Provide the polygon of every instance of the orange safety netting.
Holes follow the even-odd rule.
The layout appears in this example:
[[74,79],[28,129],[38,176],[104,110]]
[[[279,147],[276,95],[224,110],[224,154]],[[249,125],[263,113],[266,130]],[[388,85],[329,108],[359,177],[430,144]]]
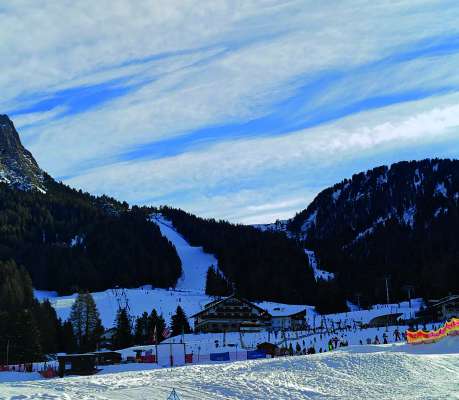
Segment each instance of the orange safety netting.
[[436,330],[424,331],[425,330],[411,331],[406,332],[407,339],[407,343],[414,344],[428,343],[432,343],[437,341],[449,335],[459,335],[459,318],[453,318],[446,322],[443,326]]

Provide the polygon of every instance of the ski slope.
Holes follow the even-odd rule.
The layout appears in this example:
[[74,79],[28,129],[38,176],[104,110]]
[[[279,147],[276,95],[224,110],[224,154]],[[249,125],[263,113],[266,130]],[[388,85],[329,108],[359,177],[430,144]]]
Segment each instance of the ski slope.
[[163,236],[165,236],[174,245],[181,260],[183,273],[176,286],[177,290],[187,290],[205,292],[205,286],[207,270],[212,265],[218,268],[218,262],[214,255],[205,253],[201,247],[193,247],[176,231],[171,222],[166,219],[160,214],[154,214],[151,218],[159,227]]
[[[179,304],[189,316],[201,310],[206,303],[213,299],[205,295],[205,287],[207,270],[212,265],[218,268],[218,262],[214,255],[205,253],[201,247],[192,247],[174,228],[172,223],[159,214],[153,214],[151,219],[160,229],[162,234],[174,245],[181,260],[183,273],[174,289],[153,288],[149,285],[134,289],[115,288],[100,292],[92,293],[101,316],[103,326],[107,328],[112,327],[119,307],[127,307],[131,316],[137,317],[145,311],[149,313],[154,308],[169,322]],[[55,309],[59,317],[64,320],[69,317],[71,307],[75,301],[76,295],[58,297],[55,292],[35,291],[35,296],[40,300],[48,298]]]
[[[308,399],[442,399],[457,398],[459,390],[459,338],[450,337],[436,344],[420,346],[398,345],[358,346],[323,354],[237,362],[229,364],[197,365],[178,368],[122,372],[84,377],[72,377],[59,379],[0,384],[0,399],[158,399],[166,399],[174,387],[182,400],[275,399],[303,400]],[[118,370],[130,368],[130,364],[117,366]]]
[[320,279],[328,281],[334,279],[334,274],[330,272],[320,269],[317,260],[316,256],[314,251],[306,249],[304,250],[308,258],[309,262],[310,265],[313,271],[314,275],[316,281]]

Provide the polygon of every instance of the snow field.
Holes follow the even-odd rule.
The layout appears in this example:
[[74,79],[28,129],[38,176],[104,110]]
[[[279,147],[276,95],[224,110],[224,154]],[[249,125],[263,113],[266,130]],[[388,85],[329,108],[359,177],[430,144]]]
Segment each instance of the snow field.
[[[108,328],[113,326],[117,311],[119,306],[129,305],[129,312],[131,316],[136,317],[140,315],[145,311],[149,313],[154,308],[163,316],[168,324],[178,305],[183,308],[188,317],[203,309],[204,305],[213,300],[213,298],[197,291],[171,290],[152,288],[148,285],[140,288],[128,289],[120,288],[107,290],[103,292],[96,292],[92,293],[101,316],[103,327]],[[374,317],[390,313],[402,313],[404,318],[408,318],[418,310],[421,304],[420,300],[413,300],[411,309],[407,302],[387,305],[375,305],[369,310],[360,310],[321,316],[314,311],[314,307],[305,305],[289,305],[271,302],[261,302],[257,304],[271,313],[277,315],[289,315],[307,309],[307,321],[310,326],[320,326],[322,319],[328,327],[332,327],[332,321],[336,327],[338,323],[353,325],[353,321],[367,323]],[[65,320],[69,317],[71,308],[78,294],[58,297],[54,292],[35,291],[35,296],[40,300],[48,298],[61,319]],[[190,323],[192,326],[194,321],[190,319]]]
[[[249,361],[214,365],[195,365],[180,368],[122,372],[86,377],[72,377],[60,379],[0,384],[0,399],[166,399],[174,387],[182,400],[233,399],[330,399],[334,398],[351,399],[437,399],[457,398],[459,389],[459,338],[451,337],[433,345],[417,346],[399,345],[357,346],[322,354]],[[421,349],[428,349],[428,354],[421,354]],[[122,364],[119,368],[131,366]]]

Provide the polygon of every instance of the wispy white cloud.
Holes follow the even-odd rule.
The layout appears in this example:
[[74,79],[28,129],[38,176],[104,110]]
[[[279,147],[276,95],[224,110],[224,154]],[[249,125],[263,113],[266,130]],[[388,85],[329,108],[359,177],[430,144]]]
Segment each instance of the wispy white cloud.
[[[259,218],[265,216],[266,202],[273,198],[287,205],[300,194],[308,199],[306,188],[314,193],[324,185],[333,183],[326,179],[323,185],[313,188],[307,182],[318,182],[317,174],[335,164],[349,160],[360,154],[369,154],[376,152],[393,152],[422,142],[443,141],[459,138],[459,96],[450,96],[445,100],[451,103],[447,106],[435,106],[430,100],[408,105],[388,107],[382,111],[369,112],[337,123],[305,130],[281,137],[233,141],[215,145],[205,149],[158,160],[123,162],[99,168],[69,180],[70,184],[98,193],[106,192],[131,201],[145,199],[147,203],[178,195],[177,203],[202,212],[207,208],[219,215],[225,213],[237,220],[256,220],[255,216],[258,206]],[[296,203],[286,210],[291,213],[299,208]],[[398,115],[387,122],[388,115]],[[204,193],[216,193],[206,197]]]
[[[444,94],[458,90],[459,8],[455,2],[407,1],[380,4],[357,1],[252,0],[174,1],[170,0],[53,2],[42,0],[22,0],[4,6],[0,12],[1,108],[6,111],[29,110],[15,118],[23,129],[24,139],[42,166],[55,176],[70,176],[67,183],[100,193],[105,192],[136,203],[149,202],[173,203],[200,213],[251,222],[276,216],[283,217],[301,207],[295,200],[304,197],[305,203],[331,179],[319,178],[346,160],[360,159],[382,149],[404,149],[418,143],[441,142],[455,134],[457,98]],[[114,86],[127,89],[97,101],[85,98],[85,88],[99,85],[100,97]],[[153,148],[173,139],[162,158],[150,160],[145,146]],[[370,112],[365,110],[423,98],[427,99]],[[238,126],[255,121],[255,128],[236,133]],[[46,107],[39,101],[57,97],[63,101]],[[212,141],[202,132],[212,128]],[[90,102],[78,113],[75,105]],[[336,121],[318,128],[313,126],[326,121]],[[179,139],[190,136],[187,147]],[[359,111],[364,114],[342,119]],[[134,152],[137,156],[123,157]]]

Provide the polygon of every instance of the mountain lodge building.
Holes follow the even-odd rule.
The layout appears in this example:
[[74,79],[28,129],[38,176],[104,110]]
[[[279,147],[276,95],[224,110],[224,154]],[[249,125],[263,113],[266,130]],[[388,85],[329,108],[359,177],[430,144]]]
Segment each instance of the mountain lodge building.
[[226,298],[213,301],[205,305],[203,310],[193,315],[195,331],[204,333],[249,331],[253,332],[270,329],[275,330],[294,329],[292,330],[305,328],[306,309],[292,313],[285,312],[271,313],[257,305],[235,295]]

